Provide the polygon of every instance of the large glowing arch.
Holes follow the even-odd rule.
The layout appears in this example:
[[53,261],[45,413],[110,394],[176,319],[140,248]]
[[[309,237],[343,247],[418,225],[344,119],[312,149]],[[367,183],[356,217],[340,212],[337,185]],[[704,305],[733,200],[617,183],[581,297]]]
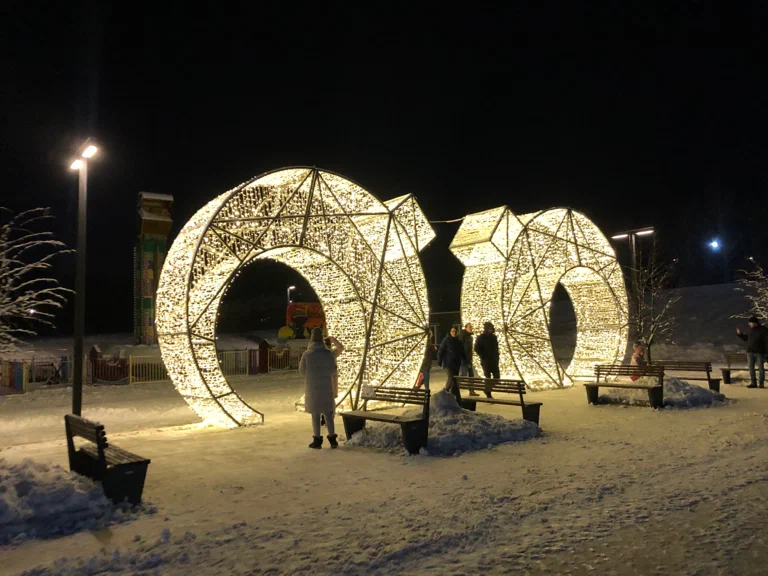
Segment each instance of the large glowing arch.
[[[626,349],[628,333],[628,301],[622,272],[612,247],[597,226],[584,215],[571,209],[554,209],[518,216],[504,206],[466,216],[449,249],[465,264],[461,302],[462,322],[471,322],[480,329],[485,321],[494,322],[499,339],[501,377],[522,378],[531,389],[541,389],[571,386],[575,379],[589,378],[593,373],[594,364],[615,362],[622,359]],[[577,318],[577,339],[572,362],[564,370],[557,362],[550,338],[549,311],[552,295],[559,282],[569,293]]]
[[346,348],[339,360],[339,395],[337,405],[356,407],[362,386],[411,386],[416,380],[426,345],[429,317],[426,284],[417,253],[435,237],[433,231],[412,194],[382,202],[358,185],[334,173],[306,167],[285,169],[263,174],[215,198],[195,214],[182,229],[168,253],[158,285],[156,321],[162,356],[174,385],[195,412],[204,420],[229,426],[263,423],[263,414],[243,401],[227,382],[218,365],[215,342],[217,310],[224,292],[242,267],[260,258],[275,259],[295,269],[309,281],[322,303],[329,332],[338,337]]

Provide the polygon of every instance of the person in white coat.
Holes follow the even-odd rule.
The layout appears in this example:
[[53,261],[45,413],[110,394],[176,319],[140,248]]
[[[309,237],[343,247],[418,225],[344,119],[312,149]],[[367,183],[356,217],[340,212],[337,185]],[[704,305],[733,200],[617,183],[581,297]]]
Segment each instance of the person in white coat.
[[331,448],[338,448],[334,422],[335,398],[334,394],[333,375],[337,373],[337,365],[333,352],[327,348],[323,342],[323,332],[321,328],[314,328],[311,334],[310,344],[306,352],[302,356],[299,366],[299,371],[305,378],[305,391],[304,410],[312,415],[313,441],[308,448],[320,449],[323,441],[320,430],[321,424],[321,415],[323,415],[328,429],[328,438]]

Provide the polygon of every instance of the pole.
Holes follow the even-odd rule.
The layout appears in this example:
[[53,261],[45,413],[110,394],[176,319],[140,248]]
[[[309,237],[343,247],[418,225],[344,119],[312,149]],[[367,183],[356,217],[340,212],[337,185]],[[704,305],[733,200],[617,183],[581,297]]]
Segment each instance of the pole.
[[87,194],[87,161],[82,159],[79,175],[77,246],[76,281],[74,340],[74,358],[75,356],[73,380],[72,413],[80,417],[82,406],[82,398],[84,358],[85,293],[86,210]]

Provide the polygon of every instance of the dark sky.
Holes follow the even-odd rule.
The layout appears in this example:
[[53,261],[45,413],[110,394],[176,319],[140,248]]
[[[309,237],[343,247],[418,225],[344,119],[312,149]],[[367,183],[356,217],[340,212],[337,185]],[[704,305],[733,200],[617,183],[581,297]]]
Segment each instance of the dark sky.
[[[728,249],[726,272],[743,266],[745,256],[768,257],[765,228],[768,191],[765,32],[768,14],[764,3],[599,3],[511,3],[494,9],[466,3],[434,9],[394,3],[320,4],[314,6],[175,2],[2,2],[2,91],[1,204],[17,209],[51,205],[63,240],[74,246],[77,178],[66,169],[70,155],[85,136],[99,137],[104,153],[90,166],[88,215],[88,329],[106,331],[130,330],[136,195],[140,190],[174,195],[175,232],[208,199],[264,171],[288,165],[314,165],[340,172],[383,199],[414,192],[429,219],[442,220],[506,204],[518,213],[566,205],[587,213],[608,233],[653,224],[667,256],[680,258],[685,283],[720,282],[724,277],[724,259],[707,251],[706,242],[717,235]],[[446,248],[458,226],[437,224],[438,240],[422,254],[434,310],[457,309],[462,268]],[[253,291],[285,292],[283,278],[273,286],[252,273]],[[70,282],[72,259],[58,270]]]

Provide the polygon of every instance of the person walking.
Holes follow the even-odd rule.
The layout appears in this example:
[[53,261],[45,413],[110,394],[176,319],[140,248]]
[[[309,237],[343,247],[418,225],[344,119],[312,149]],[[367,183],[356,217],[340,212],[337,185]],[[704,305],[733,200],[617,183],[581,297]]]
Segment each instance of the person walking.
[[305,377],[305,391],[304,410],[312,415],[313,441],[308,447],[314,449],[320,449],[323,442],[321,434],[321,416],[323,414],[328,431],[328,438],[331,448],[338,448],[334,422],[335,400],[333,385],[333,375],[337,373],[337,365],[333,352],[327,348],[323,341],[323,330],[318,327],[312,330],[308,349],[302,356],[299,366],[299,373]]
[[[473,377],[475,376],[473,364],[473,341],[474,343],[473,327],[471,323],[467,323],[459,334],[458,339],[463,344],[466,360],[462,362],[459,375]],[[468,395],[473,396],[479,396],[471,387]]]
[[420,378],[417,384],[416,388],[423,386],[426,390],[430,390],[430,372],[433,362],[433,355],[438,347],[432,343],[433,339],[433,332],[430,328],[428,335],[428,339],[426,347],[425,354],[420,370]]
[[[484,322],[484,331],[479,335],[475,341],[474,351],[479,357],[484,375],[486,379],[493,378],[500,379],[498,339],[495,334],[495,328],[492,322]],[[488,398],[492,398],[491,392],[492,386],[486,385],[485,389],[485,393]]]
[[454,378],[459,373],[462,363],[466,361],[466,357],[462,343],[458,340],[456,327],[452,327],[440,345],[437,356],[438,364],[443,367],[446,373],[446,381],[445,390],[453,394],[458,402],[461,398],[459,390]]
[[759,319],[755,316],[751,316],[748,322],[750,329],[749,335],[742,333],[738,327],[736,330],[737,334],[740,339],[747,342],[747,353],[749,365],[750,383],[746,388],[754,388],[758,387],[756,382],[755,365],[758,365],[759,376],[759,388],[764,388],[765,374],[764,365],[766,352],[768,347],[768,334],[765,327],[760,324]]

